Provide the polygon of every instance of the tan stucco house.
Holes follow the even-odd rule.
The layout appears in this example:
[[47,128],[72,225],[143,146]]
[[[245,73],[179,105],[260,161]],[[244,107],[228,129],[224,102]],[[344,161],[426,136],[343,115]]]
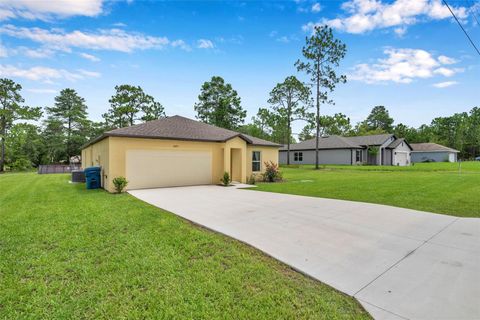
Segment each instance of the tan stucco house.
[[173,116],[162,119],[152,121],[141,124],[109,131],[84,146],[82,150],[82,167],[98,166],[102,167],[102,187],[111,192],[115,191],[112,181],[115,177],[124,176],[129,182],[127,189],[133,189],[210,184],[218,184],[224,172],[229,172],[232,180],[245,183],[248,177],[254,174],[258,174],[264,172],[264,162],[271,161],[278,163],[278,150],[280,145],[244,134],[203,123],[179,116]]

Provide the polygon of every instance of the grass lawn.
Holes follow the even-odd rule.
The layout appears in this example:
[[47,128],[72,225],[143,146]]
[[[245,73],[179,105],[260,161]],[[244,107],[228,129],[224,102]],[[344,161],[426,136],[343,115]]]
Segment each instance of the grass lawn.
[[[243,244],[186,222],[174,215],[144,203],[126,194],[112,195],[100,190],[85,190],[83,185],[68,184],[68,175],[39,175],[28,173],[0,175],[0,319],[28,318],[33,319],[103,318],[108,319],[125,318],[192,319],[369,319],[370,317],[355,300],[336,291],[329,287],[293,271],[284,265]],[[287,170],[289,176],[295,171]],[[312,174],[312,170],[303,171]]]
[[407,167],[383,166],[324,166],[319,170],[314,170],[312,166],[281,167],[285,182],[270,184],[261,183],[256,190],[320,197],[377,203],[463,217],[480,217],[480,162],[463,162],[460,175],[458,171],[458,163],[422,163]]

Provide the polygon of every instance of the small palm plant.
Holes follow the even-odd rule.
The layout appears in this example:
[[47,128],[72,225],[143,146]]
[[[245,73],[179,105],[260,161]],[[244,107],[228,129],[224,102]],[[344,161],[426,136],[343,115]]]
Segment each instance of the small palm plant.
[[229,186],[231,181],[230,176],[228,172],[224,172],[224,173],[221,179],[220,180],[223,186]]
[[128,182],[125,177],[121,176],[113,179],[113,183],[116,191],[118,193],[122,193],[124,189],[125,189],[128,184]]

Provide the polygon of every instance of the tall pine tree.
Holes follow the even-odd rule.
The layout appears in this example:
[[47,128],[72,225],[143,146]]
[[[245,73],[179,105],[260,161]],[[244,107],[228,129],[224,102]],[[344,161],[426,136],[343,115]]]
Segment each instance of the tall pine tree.
[[164,107],[151,96],[145,93],[141,87],[124,84],[122,85],[115,86],[116,93],[111,98],[109,101],[111,106],[107,113],[102,115],[109,128],[120,128],[134,125],[138,119],[144,122],[159,119],[165,117]]
[[328,25],[324,26],[316,26],[312,35],[306,39],[306,44],[302,49],[303,61],[299,60],[295,63],[298,71],[303,71],[310,76],[310,79],[315,86],[316,98],[316,115],[315,119],[316,129],[316,155],[315,168],[319,169],[319,140],[321,121],[320,106],[323,102],[333,104],[333,100],[329,98],[329,93],[333,91],[338,83],[342,83],[346,82],[346,76],[342,75],[338,76],[335,69],[346,54],[346,45],[334,37],[332,30]]
[[0,173],[4,172],[6,149],[6,141],[8,138],[9,131],[15,121],[22,120],[37,120],[41,115],[41,108],[37,107],[33,107],[23,106],[24,100],[20,93],[22,89],[21,85],[16,83],[10,79],[2,78],[4,79],[0,79],[0,136],[1,140],[0,155]]
[[80,153],[80,148],[86,141],[84,133],[88,122],[87,117],[87,108],[84,98],[80,97],[74,89],[67,88],[61,91],[59,95],[55,97],[55,103],[53,107],[48,107],[47,112],[48,116],[46,122],[51,124],[55,123],[57,124],[62,123],[62,130],[59,132],[63,137],[66,159],[69,164],[71,157]]
[[197,113],[197,118],[203,122],[227,129],[234,130],[238,129],[243,123],[246,116],[246,112],[241,105],[241,99],[236,91],[232,88],[231,84],[225,83],[224,79],[218,76],[213,76],[209,82],[205,82],[201,88],[201,92],[198,98],[199,101],[195,104],[194,108]]

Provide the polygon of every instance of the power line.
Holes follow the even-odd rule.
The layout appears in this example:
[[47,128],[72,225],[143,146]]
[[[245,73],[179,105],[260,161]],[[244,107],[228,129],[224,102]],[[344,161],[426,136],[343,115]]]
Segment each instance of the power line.
[[443,0],[444,4],[446,5],[450,12],[457,22],[460,27],[463,31],[472,45],[475,49],[480,56],[480,51],[476,46],[473,41],[468,34],[450,7],[446,1],[447,0]]

